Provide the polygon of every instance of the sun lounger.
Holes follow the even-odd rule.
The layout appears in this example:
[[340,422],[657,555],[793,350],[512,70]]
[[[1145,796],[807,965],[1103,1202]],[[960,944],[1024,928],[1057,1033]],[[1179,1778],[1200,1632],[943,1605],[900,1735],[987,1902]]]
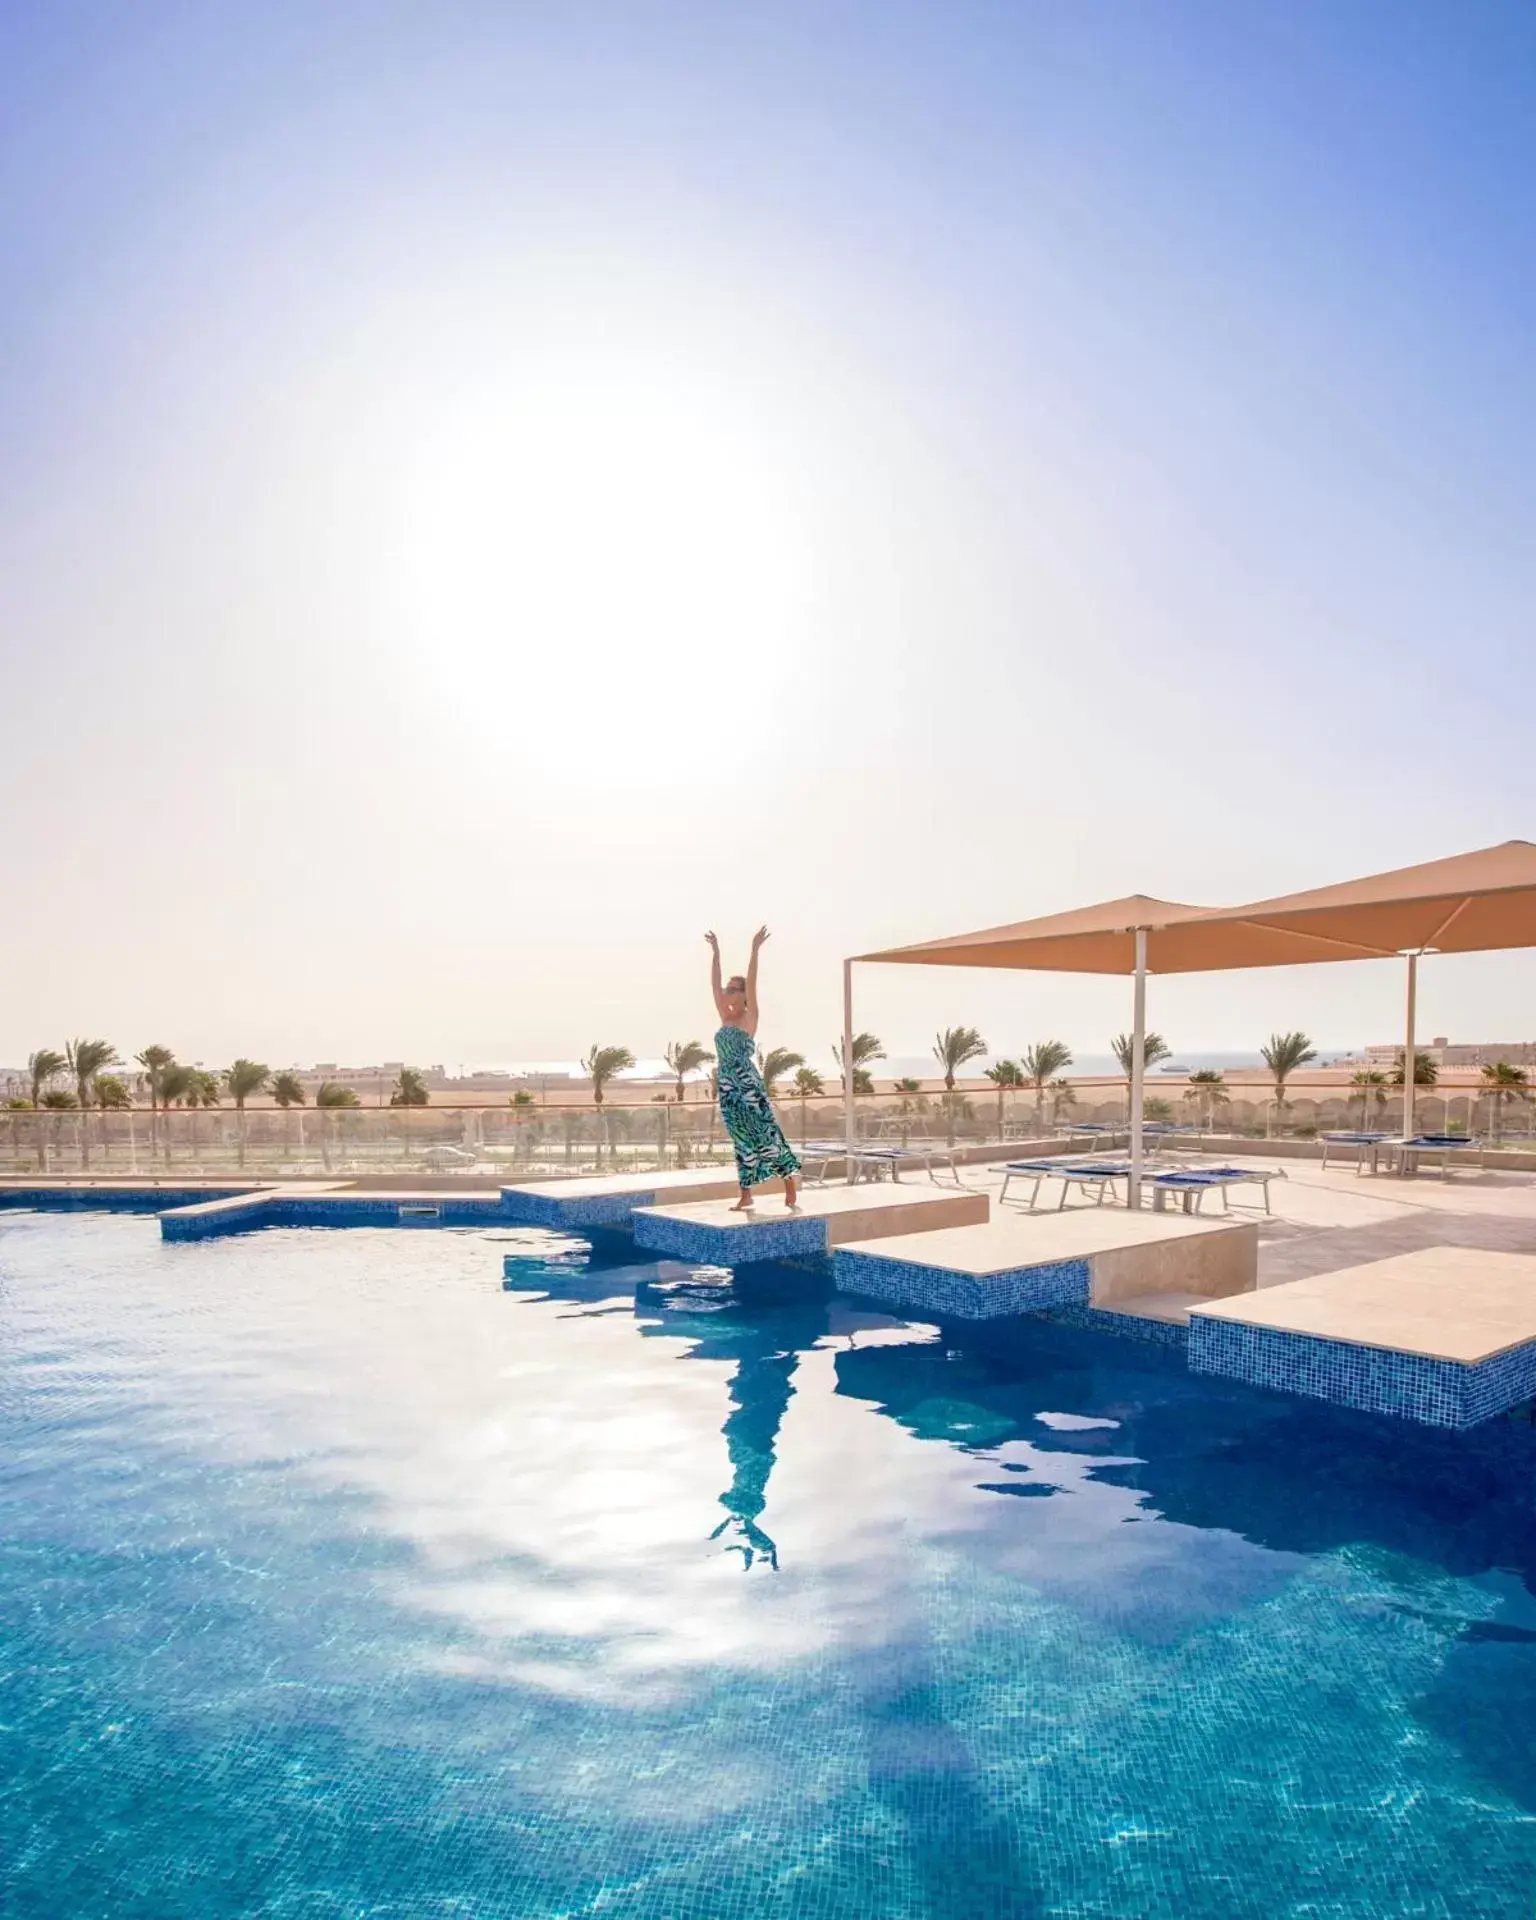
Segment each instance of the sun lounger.
[[1063,1184],[1057,1210],[1064,1209],[1068,1194],[1074,1186],[1094,1190],[1096,1204],[1102,1205],[1118,1180],[1130,1178],[1129,1162],[1118,1162],[1044,1158],[1044,1159],[1005,1163],[1003,1184],[999,1196],[999,1204],[1006,1199],[1011,1181],[1027,1179],[1033,1182],[1028,1208],[1034,1209],[1042,1185],[1046,1179],[1058,1179]]
[[1326,1133],[1323,1137],[1322,1167],[1326,1171],[1332,1148],[1351,1147],[1357,1149],[1356,1174],[1378,1171],[1380,1148],[1393,1137],[1382,1132],[1344,1130]]
[[821,1141],[803,1144],[798,1150],[807,1184],[825,1185],[830,1164],[851,1160],[855,1180],[877,1180],[888,1174],[893,1181],[899,1182],[902,1167],[911,1167],[927,1171],[934,1184],[947,1184],[939,1180],[936,1168],[947,1167],[954,1186],[962,1186],[957,1163],[957,1149],[942,1143],[916,1143],[905,1147],[865,1143],[848,1150],[843,1141]]
[[1261,1188],[1265,1213],[1270,1213],[1269,1185],[1272,1180],[1286,1178],[1284,1171],[1217,1167],[1169,1171],[1149,1175],[1147,1184],[1152,1188],[1154,1210],[1165,1210],[1168,1197],[1175,1196],[1181,1200],[1184,1212],[1199,1211],[1205,1194],[1211,1191],[1220,1191],[1224,1210],[1230,1211],[1230,1188],[1247,1183],[1258,1184]]
[[874,1178],[883,1170],[888,1170],[893,1181],[899,1181],[901,1167],[908,1166],[925,1170],[934,1184],[940,1184],[936,1169],[941,1166],[947,1166],[952,1181],[957,1187],[962,1185],[957,1164],[957,1149],[944,1143],[914,1143],[906,1146],[869,1146],[856,1150],[856,1159],[867,1168],[872,1168]]
[[1479,1139],[1461,1135],[1421,1134],[1407,1139],[1395,1139],[1387,1143],[1385,1149],[1395,1159],[1397,1172],[1404,1175],[1416,1174],[1420,1160],[1426,1156],[1441,1155],[1441,1179],[1448,1179],[1451,1163],[1474,1159],[1480,1170],[1485,1164],[1484,1143]]

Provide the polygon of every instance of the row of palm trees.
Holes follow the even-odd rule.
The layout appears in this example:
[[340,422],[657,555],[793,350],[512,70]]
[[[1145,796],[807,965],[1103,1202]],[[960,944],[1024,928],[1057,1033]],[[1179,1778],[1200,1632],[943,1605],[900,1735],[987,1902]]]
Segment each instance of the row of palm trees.
[[[163,1148],[168,1162],[171,1139],[162,1119],[174,1107],[190,1112],[193,1144],[196,1148],[196,1114],[231,1099],[237,1114],[237,1149],[239,1165],[246,1164],[246,1102],[266,1091],[283,1110],[304,1106],[308,1095],[297,1073],[273,1070],[265,1063],[241,1057],[219,1072],[176,1060],[173,1050],[156,1042],[133,1056],[138,1089],[148,1101],[152,1156]],[[30,1098],[14,1096],[5,1103],[9,1111],[78,1112],[81,1166],[87,1170],[90,1163],[90,1115],[133,1109],[134,1089],[123,1075],[110,1070],[127,1065],[112,1044],[102,1039],[73,1039],[61,1051],[44,1047],[30,1054],[27,1064]],[[426,1106],[429,1095],[419,1070],[402,1069],[391,1097],[393,1107]],[[336,1082],[324,1082],[316,1091],[314,1105],[325,1114],[359,1107],[356,1090]],[[37,1146],[39,1166],[45,1165],[46,1148],[39,1131]],[[73,1087],[55,1084],[64,1079],[73,1080]]]

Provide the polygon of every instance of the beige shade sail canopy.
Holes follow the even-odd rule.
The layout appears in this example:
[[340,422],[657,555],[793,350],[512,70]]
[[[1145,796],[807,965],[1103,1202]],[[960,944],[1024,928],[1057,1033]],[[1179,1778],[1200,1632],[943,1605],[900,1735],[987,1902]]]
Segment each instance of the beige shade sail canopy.
[[1410,950],[1471,951],[1536,945],[1536,843],[1514,839],[1491,848],[1306,892],[1230,908],[1204,908],[1135,895],[1073,911],[854,957],[862,962],[1075,971],[1130,975],[1135,969],[1136,931],[1145,930],[1147,970],[1156,973],[1235,969],[1386,957]]
[[[1536,946],[1536,842],[1510,840],[1483,850],[1208,914],[1197,936],[1219,946],[1251,936],[1257,950],[1277,936],[1297,944],[1292,959],[1300,963],[1381,957],[1413,951],[1468,952]],[[1235,966],[1272,964],[1257,958],[1223,962]]]
[[[1426,952],[1468,952],[1536,946],[1536,843],[1512,839],[1489,848],[1326,887],[1229,908],[1204,908],[1134,895],[1072,911],[856,956],[858,962],[1086,972],[1135,976],[1136,988],[1131,1113],[1133,1196],[1139,1188],[1145,975],[1410,956],[1404,1060],[1413,1055],[1417,956]],[[853,1032],[850,961],[844,969],[845,1047]],[[1404,1087],[1404,1132],[1412,1132],[1413,1075]],[[851,1076],[845,1075],[848,1139],[854,1138]]]
[[1126,974],[1134,972],[1137,929],[1147,932],[1148,964],[1156,971],[1170,970],[1163,959],[1170,950],[1170,939],[1184,923],[1203,919],[1210,909],[1133,895],[1088,907],[899,948],[855,956],[861,962],[942,965]]

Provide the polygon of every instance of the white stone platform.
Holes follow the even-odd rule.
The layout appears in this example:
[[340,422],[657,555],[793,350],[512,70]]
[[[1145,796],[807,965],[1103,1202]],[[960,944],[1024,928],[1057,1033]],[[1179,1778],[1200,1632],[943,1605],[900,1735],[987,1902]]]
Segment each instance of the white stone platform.
[[702,1263],[729,1266],[789,1257],[818,1256],[848,1242],[985,1224],[990,1210],[986,1193],[931,1186],[892,1185],[839,1185],[801,1190],[801,1211],[790,1214],[777,1194],[765,1195],[751,1215],[737,1212],[724,1200],[689,1205],[671,1204],[633,1211],[636,1247]]
[[1121,1303],[1141,1295],[1165,1295],[1171,1291],[1207,1298],[1253,1289],[1257,1275],[1257,1228],[1254,1223],[1097,1208],[1044,1214],[1002,1214],[986,1224],[887,1239],[876,1245],[842,1244],[833,1255],[838,1285],[910,1309],[966,1319],[983,1319],[1068,1306],[1118,1309]]
[[1192,1370],[1217,1373],[1342,1404],[1444,1426],[1466,1427],[1536,1397],[1536,1255],[1441,1245],[1273,1286],[1251,1296],[1193,1306],[1189,1315],[1189,1362]]
[[590,1227],[628,1228],[635,1208],[663,1205],[681,1205],[721,1198],[735,1198],[739,1190],[733,1168],[708,1168],[582,1176],[574,1179],[502,1186],[500,1190],[504,1217],[516,1224],[577,1231]]

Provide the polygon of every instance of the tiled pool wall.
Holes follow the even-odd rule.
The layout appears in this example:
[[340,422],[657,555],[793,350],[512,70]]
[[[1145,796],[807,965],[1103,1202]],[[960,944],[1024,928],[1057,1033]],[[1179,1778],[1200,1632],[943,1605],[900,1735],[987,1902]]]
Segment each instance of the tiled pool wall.
[[1091,1306],[1068,1305],[1048,1310],[1042,1317],[1055,1324],[1127,1338],[1181,1352],[1187,1344],[1187,1327],[1183,1322],[1163,1320]]
[[384,1227],[475,1226],[506,1220],[498,1196],[470,1196],[442,1199],[360,1195],[356,1196],[253,1196],[248,1203],[221,1208],[198,1207],[179,1213],[174,1210],[161,1215],[161,1231],[167,1240],[197,1240],[271,1227]]
[[501,1217],[515,1224],[558,1230],[591,1227],[619,1228],[628,1226],[633,1209],[657,1205],[657,1193],[584,1194],[564,1197],[556,1189],[546,1193],[519,1188],[503,1188],[501,1194]]
[[1536,1343],[1516,1348],[1477,1365],[1387,1350],[1196,1314],[1191,1315],[1187,1352],[1190,1371],[1218,1375],[1338,1404],[1453,1429],[1465,1429],[1536,1396]]
[[787,1215],[783,1217],[753,1220],[730,1226],[681,1219],[668,1213],[639,1210],[632,1215],[636,1248],[699,1264],[729,1266],[748,1261],[755,1263],[784,1258],[826,1255],[828,1244],[828,1221],[824,1217]]
[[945,1318],[977,1320],[1032,1313],[1045,1308],[1085,1305],[1090,1297],[1091,1278],[1089,1261],[1080,1259],[1041,1264],[977,1276],[850,1249],[834,1250],[833,1271],[839,1287],[883,1302]]
[[169,1186],[126,1189],[75,1187],[0,1188],[0,1210],[154,1212],[240,1197],[253,1190],[242,1185],[226,1187],[177,1188]]

